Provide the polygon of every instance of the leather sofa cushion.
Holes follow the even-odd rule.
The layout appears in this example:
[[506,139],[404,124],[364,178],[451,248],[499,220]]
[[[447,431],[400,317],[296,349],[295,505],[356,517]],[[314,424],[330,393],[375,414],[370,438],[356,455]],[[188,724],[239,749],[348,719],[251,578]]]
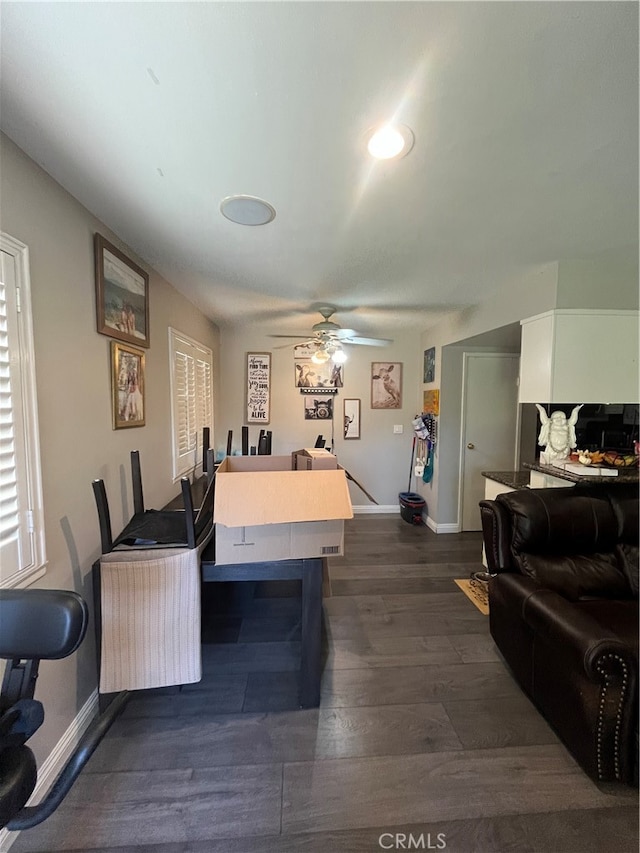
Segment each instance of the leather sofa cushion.
[[637,546],[640,536],[640,494],[637,483],[626,483],[615,486],[610,486],[607,491],[608,497],[619,525],[619,537],[620,541]]
[[606,497],[595,497],[582,493],[569,494],[570,489],[524,489],[498,496],[495,500],[506,508],[511,518],[512,531],[511,542],[512,554],[517,564],[520,552],[554,555],[602,553],[613,551],[618,541],[619,523]]
[[616,552],[622,570],[626,577],[633,595],[637,597],[639,593],[640,581],[640,549],[637,544],[632,545],[624,543],[617,547]]
[[553,590],[569,600],[576,601],[585,597],[594,597],[612,599],[627,599],[632,595],[628,580],[620,567],[616,554],[613,551],[609,553],[575,554],[564,555],[521,553],[519,559],[521,571],[536,581],[540,586]]

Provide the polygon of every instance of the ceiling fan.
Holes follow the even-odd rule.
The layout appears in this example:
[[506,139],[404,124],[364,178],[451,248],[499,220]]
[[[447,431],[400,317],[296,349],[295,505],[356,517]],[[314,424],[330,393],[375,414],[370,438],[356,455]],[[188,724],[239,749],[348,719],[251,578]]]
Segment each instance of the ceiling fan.
[[394,342],[390,339],[373,338],[360,336],[355,330],[342,328],[341,326],[330,319],[337,310],[334,306],[321,306],[317,309],[324,319],[311,327],[312,335],[306,339],[299,335],[270,335],[276,338],[291,338],[296,339],[298,343],[283,346],[316,346],[316,351],[312,359],[319,362],[326,361],[330,358],[337,362],[347,360],[341,345],[386,346]]

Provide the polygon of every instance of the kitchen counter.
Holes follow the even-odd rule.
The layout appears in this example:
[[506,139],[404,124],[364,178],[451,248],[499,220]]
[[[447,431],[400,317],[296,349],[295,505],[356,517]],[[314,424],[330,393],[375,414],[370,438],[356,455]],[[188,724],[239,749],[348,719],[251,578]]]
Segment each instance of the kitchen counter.
[[529,480],[530,476],[529,471],[520,470],[518,471],[482,471],[481,474],[486,478],[494,481],[515,490],[529,487]]
[[587,475],[583,476],[569,472],[551,465],[541,465],[537,463],[523,463],[523,467],[529,471],[534,471],[576,484],[590,485],[606,483],[608,485],[613,485],[633,482],[638,483],[640,479],[638,468],[636,467],[629,469],[618,469],[618,476],[602,476],[598,475],[592,476]]

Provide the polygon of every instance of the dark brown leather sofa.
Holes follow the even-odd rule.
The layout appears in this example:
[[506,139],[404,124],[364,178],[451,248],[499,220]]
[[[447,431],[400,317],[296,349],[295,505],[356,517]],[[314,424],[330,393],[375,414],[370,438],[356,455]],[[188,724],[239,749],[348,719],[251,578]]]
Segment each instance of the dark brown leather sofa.
[[524,489],[500,495],[494,501],[480,501],[486,555],[489,572],[490,629],[493,639],[518,682],[590,777],[599,782],[619,781],[638,785],[638,485],[622,484],[543,489]]

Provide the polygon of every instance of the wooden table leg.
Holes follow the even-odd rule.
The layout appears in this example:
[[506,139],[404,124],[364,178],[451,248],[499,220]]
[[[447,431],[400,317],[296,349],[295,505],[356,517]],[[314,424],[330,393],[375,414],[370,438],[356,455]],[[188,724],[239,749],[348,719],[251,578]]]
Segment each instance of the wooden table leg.
[[302,621],[300,687],[300,708],[318,707],[320,703],[321,658],[322,583],[322,558],[303,560],[302,579]]

